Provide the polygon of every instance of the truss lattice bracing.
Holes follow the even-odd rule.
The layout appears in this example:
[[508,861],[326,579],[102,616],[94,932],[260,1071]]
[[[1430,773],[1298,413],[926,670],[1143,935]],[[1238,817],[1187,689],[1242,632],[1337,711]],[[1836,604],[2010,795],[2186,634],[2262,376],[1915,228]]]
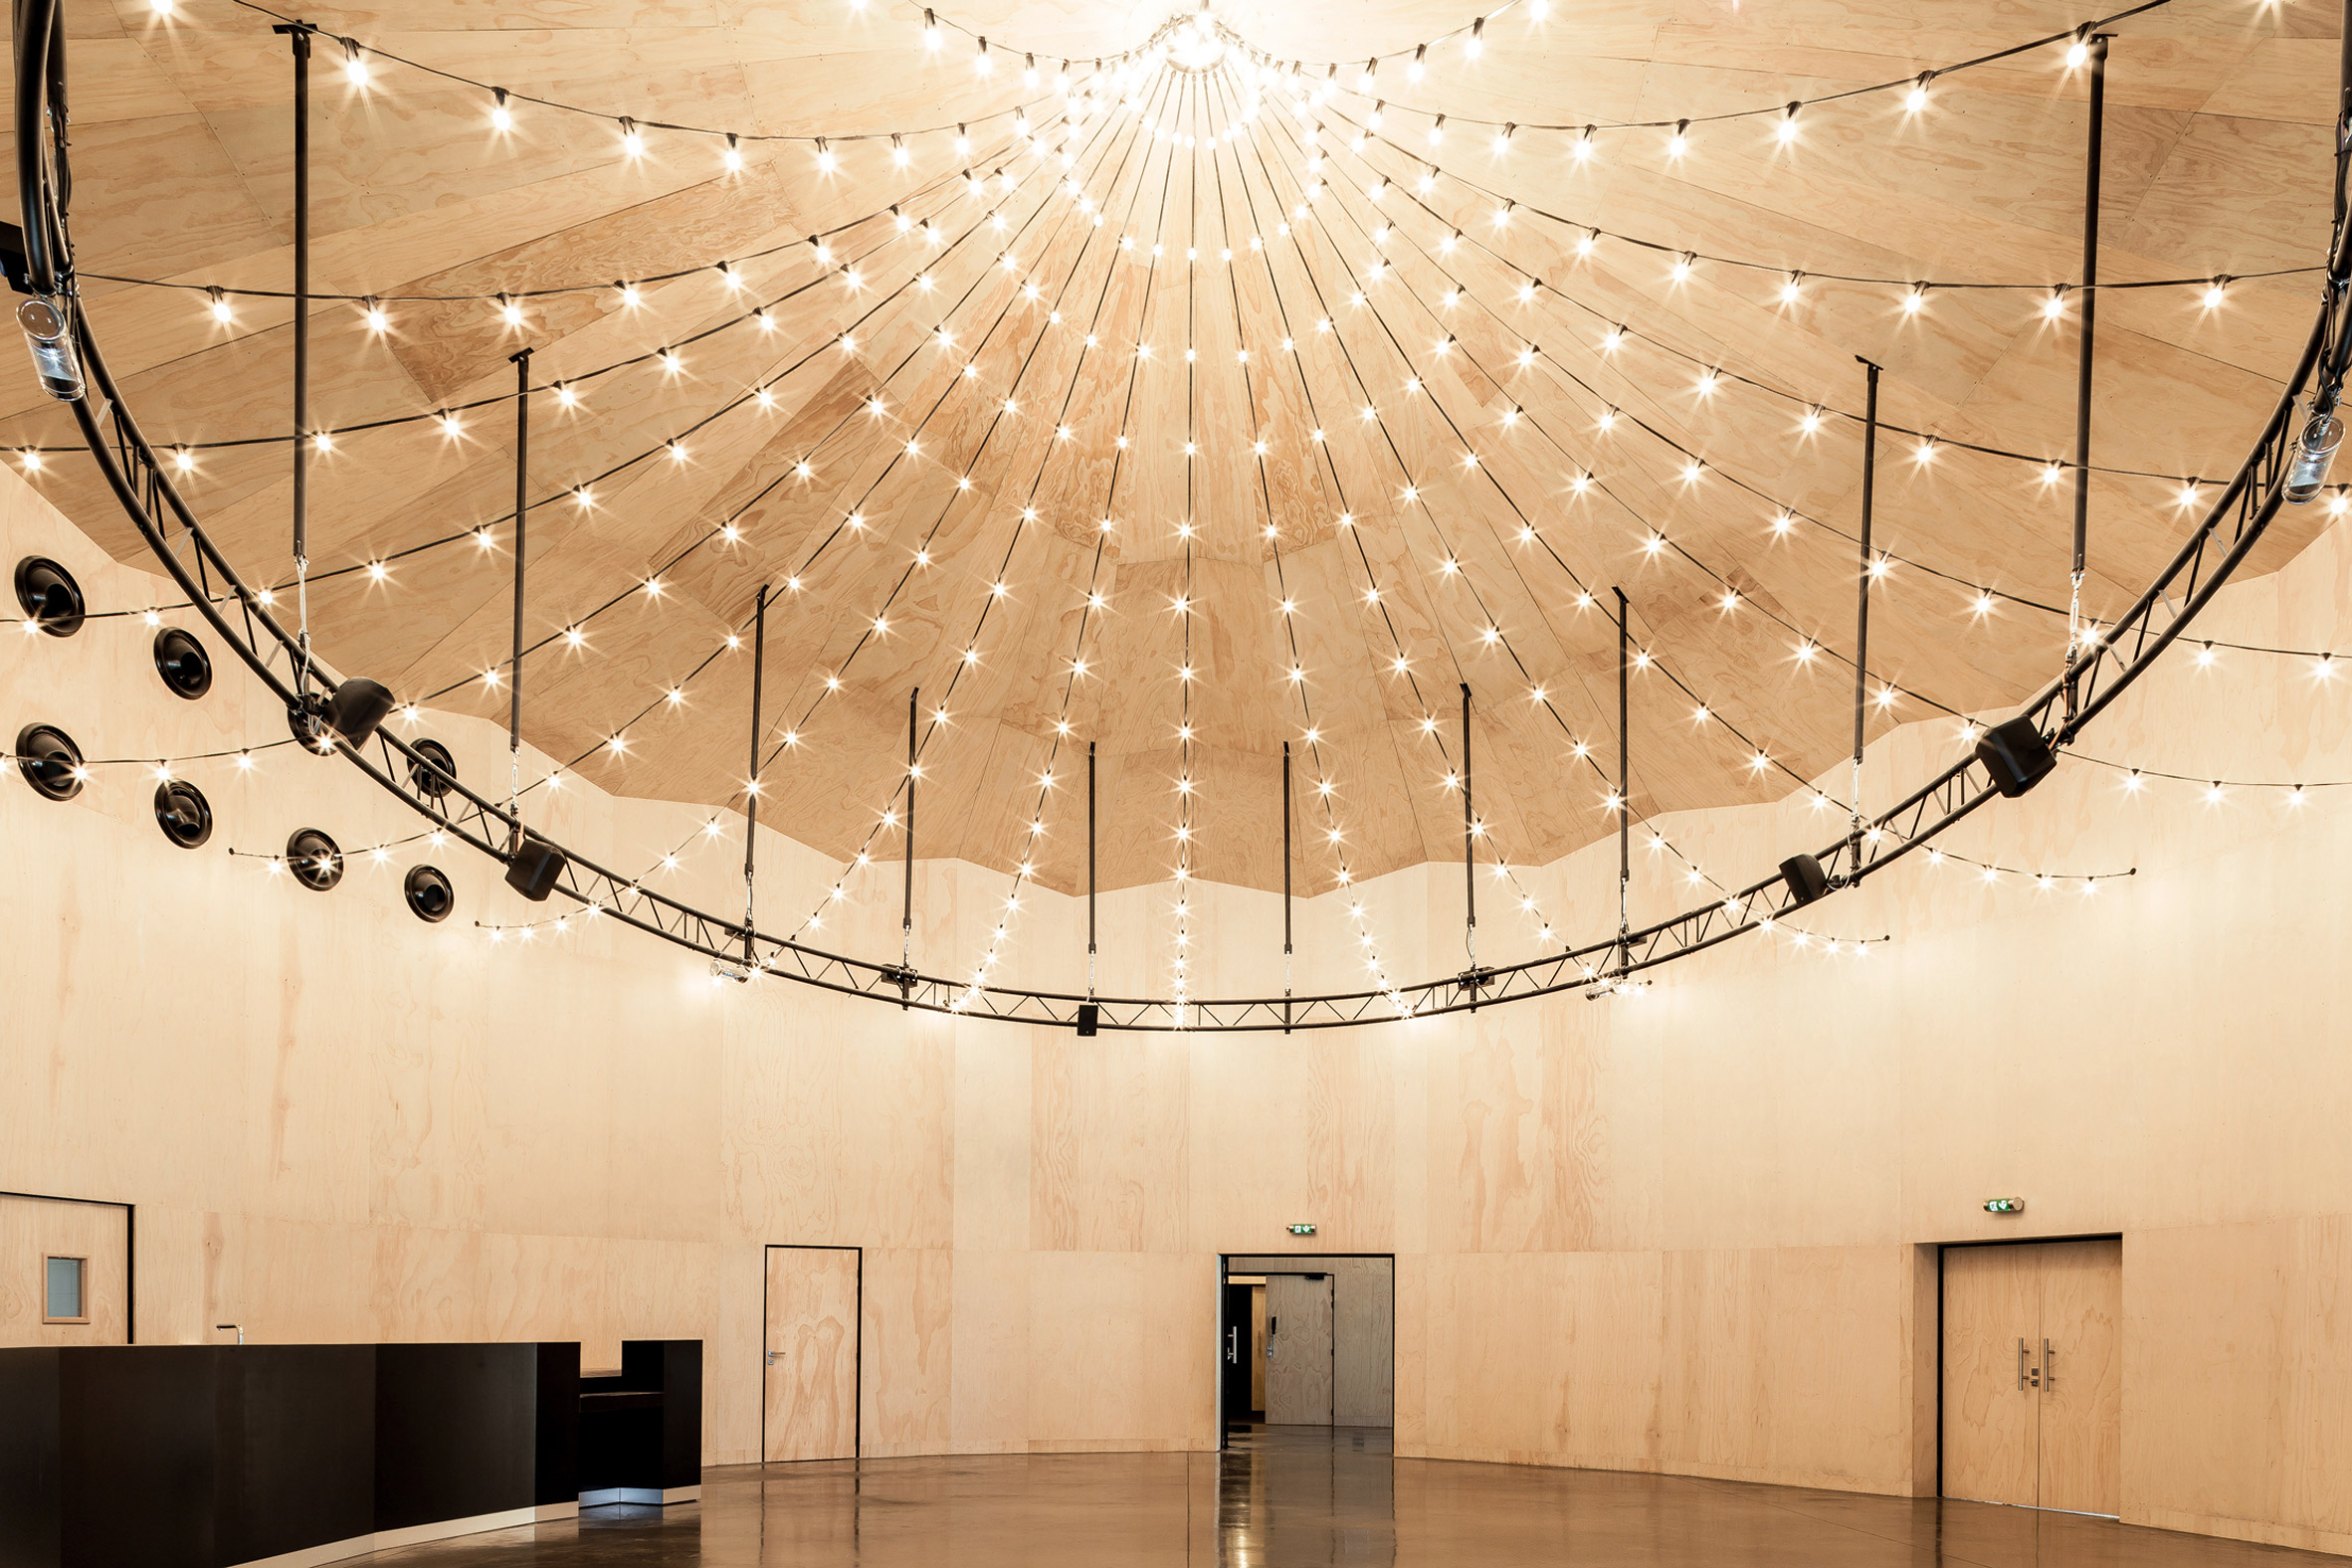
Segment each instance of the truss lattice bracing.
[[[1441,1014],[1570,990],[1602,988],[1781,920],[1797,901],[1776,875],[1652,924],[1532,960],[1401,986],[1311,995],[1256,998],[1117,998],[971,984],[897,964],[859,959],[708,913],[566,850],[567,867],[556,892],[592,919],[612,919],[724,963],[745,963],[756,972],[913,1008],[1048,1025],[1074,1025],[1082,1002],[1097,1008],[1096,1028],[1123,1030],[1199,1029],[1245,1031],[1315,1029]],[[2352,122],[2339,115],[2334,227],[2318,316],[2272,412],[2244,460],[2178,551],[2123,615],[2088,642],[2022,708],[2056,746],[2069,745],[2180,636],[2260,538],[2282,504],[2298,400],[2314,389],[2332,405],[2352,351],[2346,318],[2352,236],[2345,220],[2345,131]],[[120,392],[82,311],[70,307],[73,338],[90,384],[72,404],[82,435],[123,511],[197,609],[275,694],[293,708],[309,695],[308,675],[333,675],[240,575],[179,492]],[[65,68],[60,0],[25,0],[15,34],[19,173],[32,287],[72,306],[77,296],[66,204]],[[381,731],[364,746],[336,749],[438,831],[501,861],[527,832],[512,810],[442,774],[410,743]],[[1858,842],[1844,832],[1818,852],[1823,863],[1848,867],[1838,885],[1850,887],[1930,842],[1998,794],[1992,775],[1973,757],[1955,763],[1867,822]]]

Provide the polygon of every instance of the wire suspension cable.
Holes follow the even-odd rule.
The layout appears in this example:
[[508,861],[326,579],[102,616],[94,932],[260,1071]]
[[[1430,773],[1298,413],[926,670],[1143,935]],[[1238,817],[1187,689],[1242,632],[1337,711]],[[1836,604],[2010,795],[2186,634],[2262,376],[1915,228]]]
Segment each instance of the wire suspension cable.
[[[2026,704],[2036,724],[2048,724],[2069,679],[2086,687],[2073,717],[2054,725],[2062,745],[2132,684],[2206,606],[2260,536],[2283,499],[2280,458],[2294,404],[2317,374],[2321,393],[2332,401],[2352,347],[2342,327],[2345,280],[2352,275],[2352,239],[2340,223],[2329,252],[2329,298],[2262,434],[2193,536],[2106,636],[2086,641],[2058,678]],[[189,512],[133,420],[78,312],[76,326],[95,394],[71,401],[78,422],[116,497],[207,620],[239,650],[258,679],[283,695],[288,691],[259,650],[264,637],[291,651],[294,644]],[[1671,917],[1639,933],[1623,930],[1614,944],[1622,971],[1696,952],[1751,929],[1782,908],[1767,878],[1733,899]],[[1964,758],[1879,817],[1895,830],[1867,867],[1872,873],[1927,842],[1995,796],[1979,764]],[[702,915],[575,858],[562,890],[589,907],[704,952],[710,950]],[[31,0],[29,24],[18,29],[20,123],[51,113],[46,73],[54,63],[55,4]],[[168,546],[124,461],[148,471],[150,491],[180,520],[205,571],[217,571],[235,596],[251,641],[242,641],[192,567]],[[778,957],[795,959],[809,983],[867,994],[898,976],[880,966],[779,942]],[[497,810],[462,785],[452,787],[454,807],[411,803],[470,844],[490,850],[484,831],[499,824]],[[1572,985],[1574,952],[1511,967],[1512,995],[1531,995]],[[62,236],[60,191],[46,155],[29,160],[26,209]],[[1000,1015],[1066,1022],[1057,993],[992,991]],[[1276,1028],[1261,1002],[1215,1003],[1221,1028]],[[1370,993],[1312,999],[1324,1010],[1314,1025],[1361,1021]],[[1114,1028],[1165,1027],[1165,1003],[1138,1000],[1107,1021]],[[405,796],[383,768],[347,744],[343,753],[383,786]],[[384,757],[418,760],[412,747],[378,731]],[[1421,989],[1416,1006],[1440,1012],[1451,1005]],[[945,1009],[931,980],[920,1005]],[[1621,648],[1628,620],[1621,602]],[[62,141],[62,115],[51,127]]]

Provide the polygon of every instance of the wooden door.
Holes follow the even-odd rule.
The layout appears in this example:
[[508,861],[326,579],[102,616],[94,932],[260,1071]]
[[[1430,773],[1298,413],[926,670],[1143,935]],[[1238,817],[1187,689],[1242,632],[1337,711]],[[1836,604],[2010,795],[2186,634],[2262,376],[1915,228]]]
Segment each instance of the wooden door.
[[1269,1325],[1265,1405],[1268,1424],[1331,1425],[1333,1413],[1333,1284],[1329,1275],[1270,1274],[1265,1290]]
[[2041,1326],[2040,1501],[2045,1508],[2115,1516],[2120,1510],[2121,1246],[2119,1239],[2037,1247],[2041,1265]]
[[2041,1248],[2004,1246],[1950,1249],[1943,1256],[1944,1374],[1942,1404],[1943,1494],[1957,1498],[2032,1506],[2038,1502],[2039,1405],[2030,1353],[2040,1333],[2040,1280],[2036,1258]]
[[1944,1254],[1943,1492],[1946,1496],[2114,1516],[2120,1505],[2121,1243],[2098,1241],[1953,1249]]
[[[128,1334],[128,1260],[126,1210],[116,1205],[0,1194],[0,1346],[123,1344]],[[71,1271],[78,1285],[71,1311],[53,1316],[49,1275],[52,1258]]]
[[860,1311],[859,1253],[854,1249],[771,1247],[767,1252],[765,1330],[765,1460],[776,1462],[857,1458]]

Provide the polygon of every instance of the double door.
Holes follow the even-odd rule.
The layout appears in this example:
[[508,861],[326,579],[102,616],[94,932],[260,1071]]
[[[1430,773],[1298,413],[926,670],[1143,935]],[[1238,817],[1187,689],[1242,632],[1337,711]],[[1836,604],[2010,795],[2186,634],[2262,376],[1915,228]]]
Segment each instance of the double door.
[[2114,1516],[2120,1504],[2121,1244],[2119,1240],[1950,1248],[1943,1254],[1943,1493],[1949,1497]]

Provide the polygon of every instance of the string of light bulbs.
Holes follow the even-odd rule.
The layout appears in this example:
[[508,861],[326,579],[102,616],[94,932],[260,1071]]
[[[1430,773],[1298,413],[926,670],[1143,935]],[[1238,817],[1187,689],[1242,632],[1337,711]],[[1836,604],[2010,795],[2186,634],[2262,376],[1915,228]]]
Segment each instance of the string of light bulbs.
[[[1366,194],[1375,204],[1390,190],[1412,193],[1412,203],[1449,228],[1456,241],[1477,246],[1531,289],[1530,298],[1553,295],[1604,326],[1603,348],[1613,351],[1620,340],[1636,340],[1715,376],[1779,397],[1818,418],[1834,416],[1860,425],[1862,417],[1843,407],[1835,397],[1811,397],[1737,370],[1725,360],[1690,353],[1567,293],[1473,237],[1475,230],[1428,204],[1442,170],[1414,153],[1399,154],[1421,170],[1413,179],[1365,162],[1378,181]],[[1579,263],[1593,257],[1604,233],[1589,225],[1524,205],[1456,174],[1445,175],[1487,202],[1489,216],[1501,214],[1499,228],[1521,213],[1546,219],[1578,232],[1571,246]],[[2047,457],[1880,421],[1881,431],[1936,444],[1939,448],[2048,468],[2054,461]],[[2290,269],[2282,272],[2228,278],[2207,277],[2100,286],[2115,289],[2146,287],[2202,287],[2201,308],[2209,311],[2226,305],[2229,285],[2258,277],[2294,276],[2313,269]],[[1897,288],[1896,305],[1905,316],[1918,313],[1937,291],[1979,287],[1886,280],[1855,280]],[[1782,282],[1770,303],[1784,308],[1801,302],[1803,287],[1816,276],[1775,264],[1736,264],[1778,274]],[[2049,294],[2036,314],[2045,321],[2060,318],[2073,285],[1981,285],[1988,289],[2041,289]],[[1690,282],[1702,257],[1683,248],[1663,245],[1650,248],[1675,256],[1666,281],[1674,286]],[[2181,483],[2179,475],[2093,464],[2090,473]],[[1331,117],[1361,134],[1361,127],[1334,111]]]
[[[1642,528],[1644,554],[1652,560],[1668,548],[1708,577],[1728,596],[1737,596],[1729,580],[1685,546],[1667,536],[1663,527],[1650,521],[1631,501],[1603,481],[1591,462],[1573,453],[1523,404],[1515,404],[1505,412],[1503,424],[1506,431],[1523,421],[1571,466],[1577,477],[1573,487],[1580,493],[1589,487],[1597,488],[1629,513]],[[1432,306],[1419,291],[1406,284],[1406,295],[1420,306],[1439,330],[1447,333],[1435,352],[1441,360],[1459,347],[1470,367],[1491,384],[1500,387],[1505,379],[1455,332],[1438,308]],[[1523,353],[1534,346],[1506,323],[1492,305],[1458,287],[1449,294],[1449,302],[1469,297],[1501,330],[1522,343],[1521,369],[1550,362],[1543,356]],[[1559,555],[1554,545],[1521,514],[1520,543],[1537,543],[1565,570],[1580,593],[1589,592],[1579,575]],[[1479,448],[1449,415],[1449,429],[1466,451],[1465,463],[1473,468],[1490,466],[1496,454]],[[1367,291],[1360,291],[1389,343],[1410,366],[1410,355],[1396,331]],[[1669,441],[1675,453],[1686,461],[1681,477],[1685,488],[1696,483],[1706,469],[1689,450]],[[1801,637],[1800,649],[1819,648],[1818,641],[1806,635],[1768,606],[1759,602],[1758,608],[1770,621]],[[1911,692],[1882,678],[1881,690],[1888,693],[1901,691],[1951,714],[1958,710],[1923,693]],[[1439,270],[1440,274],[1459,286],[1459,280],[1446,273],[1436,258],[1417,246],[1421,259]],[[1349,215],[1363,239],[1376,244],[1376,237],[1363,229],[1362,220],[1350,211]],[[1443,413],[1443,404],[1432,391],[1432,407]],[[1489,471],[1489,480],[1501,490],[1501,481]],[[1589,392],[1593,390],[1578,378],[1578,385]],[[1390,265],[1384,260],[1374,265],[1376,269]],[[1881,701],[1881,706],[1891,706],[1891,698]],[[1573,374],[1553,367],[1558,374]],[[1733,607],[1728,597],[1724,608]],[[1332,236],[1336,255],[1336,236]]]
[[[1691,125],[1781,116],[1798,109],[1885,93],[1902,93],[1908,108],[1939,79],[2047,48],[2064,45],[2068,69],[2078,68],[2086,57],[2085,41],[2094,34],[2170,2],[2147,0],[2141,4],[1997,50],[1890,80],[1753,107],[1643,119],[1512,123],[1510,128],[1569,133],[1584,137],[1603,131],[1685,129]],[[1372,55],[1361,68],[1351,62],[1282,60],[1225,28],[1220,31],[1254,63],[1295,86],[1306,69],[1319,68],[1326,73],[1321,89],[1328,94],[1347,88],[1369,97],[1380,62],[1406,59],[1408,85],[1420,85],[1427,73],[1429,49],[1458,40],[1465,60],[1478,60],[1486,44],[1485,24],[1517,6],[1524,6],[1531,21],[1543,21],[1549,14],[1548,0],[1504,0],[1466,25],[1402,49]],[[1509,122],[1452,114],[1464,122],[1493,129]],[[1343,83],[1341,73],[1351,71],[1358,74]]]
[[[1543,365],[1549,374],[1566,378],[1603,406],[1596,427],[1606,434],[1622,419],[1662,444],[1682,461],[1686,481],[1701,473],[1712,473],[1769,504],[1774,536],[1783,538],[1800,520],[1854,543],[1855,534],[1774,494],[1731,471],[1701,458],[1697,452],[1660,426],[1610,399],[1593,383],[1506,325],[1505,329],[1522,338],[1522,363]],[[1567,293],[1547,288],[1506,256],[1461,230],[1425,202],[1408,196],[1411,205],[1447,228],[1448,251],[1465,243],[1522,280],[1517,295],[1522,303],[1545,297],[1558,298],[1602,320],[1614,320]],[[1993,588],[1914,556],[1886,549],[1880,552],[1891,565],[1909,566],[1968,589],[1971,613],[1981,619],[1998,599],[2054,615],[2065,615],[2065,609],[2017,592]],[[1927,436],[1881,421],[1881,432],[1919,437],[1914,456],[1922,467],[1943,449],[1971,451],[2038,464],[2045,489],[2071,469],[2043,459]],[[1702,369],[1694,386],[1703,399],[1721,380],[1754,387],[1781,398],[1793,396],[1701,357],[1666,348],[1675,358]],[[2175,502],[2184,508],[2199,499],[2199,483],[2133,471],[2093,466],[2092,472],[2151,479],[2181,485]],[[1821,404],[1811,404],[1796,429],[1800,440],[1818,434],[1827,414],[1861,425],[1861,417]],[[1470,298],[1501,324],[1501,313],[1489,300],[1475,294],[1438,259],[1429,258],[1453,286],[1455,295]],[[1604,359],[1610,359],[1625,338],[1645,336],[1615,323],[1602,343]],[[1371,187],[1350,186],[1361,198],[1374,203],[1389,188],[1384,178]],[[2339,514],[2344,508],[2344,490],[2339,487],[2330,507]],[[1681,545],[1667,540],[1680,554]]]
[[[490,97],[490,123],[501,133],[516,128],[516,104],[579,115],[615,125],[624,139],[652,130],[718,140],[731,150],[744,144],[772,143],[808,145],[822,150],[834,143],[874,142],[911,135],[931,134],[1009,116],[1035,104],[1024,103],[940,124],[839,133],[734,131],[593,108],[502,87],[329,32],[315,24],[277,12],[255,0],[232,0],[236,5],[270,19],[273,25],[298,29],[343,50],[343,67],[349,84],[360,90],[375,86],[375,72],[384,64],[396,65]],[[177,16],[176,0],[149,0],[157,19],[168,22]],[[1044,80],[1033,61],[1024,68],[1024,86],[1035,90]],[[1062,58],[1056,75],[1065,77],[1078,59]],[[1124,57],[1102,57],[1115,64]]]
[[[867,842],[859,851],[855,864],[859,869],[871,865],[871,853],[876,836],[885,828],[896,828],[896,808],[894,803],[896,796],[904,790],[904,780],[902,777],[892,790],[892,803],[879,814],[878,822],[869,831]],[[839,903],[847,898],[846,877],[835,879],[830,892],[792,934],[791,939],[795,939],[811,926],[822,930],[824,923],[824,911],[828,903]],[[785,730],[783,742],[768,754],[767,761],[771,763],[789,747],[799,744],[801,724],[797,724]],[[939,720],[935,717],[931,725],[925,728],[918,746],[916,767],[920,767],[920,758],[927,749],[937,731]],[[976,652],[977,629],[972,643],[965,648],[966,660],[960,661],[956,671],[949,677],[950,685],[960,675],[962,666],[973,662],[970,657]],[[839,688],[841,671],[837,669],[827,680],[826,688],[828,692]],[[1080,257],[1073,262],[1073,271],[1062,287],[1066,291],[1082,261],[1083,253],[1081,249]],[[988,606],[992,605],[1002,595],[994,591],[992,584],[992,592],[984,605],[982,615],[986,615]],[[1035,521],[1035,506],[1024,507],[1024,522]],[[1142,188],[1140,180],[1130,193],[1130,207],[1136,193]],[[1088,229],[1089,240],[1093,229],[1102,227],[1097,217]],[[1050,443],[1046,449],[1049,458],[1060,443]],[[674,868],[676,856],[665,857],[666,866]],[[1106,272],[1104,281],[1105,298],[1110,276]],[[996,584],[1001,585],[1005,579],[1001,570]],[[1048,315],[1050,324],[1059,312],[1053,312]],[[1077,370],[1074,365],[1073,376],[1073,387],[1075,388]],[[798,573],[787,582],[798,582]],[[1035,485],[1033,481],[1032,494],[1034,499]],[[843,669],[848,664],[845,659]],[[1122,154],[1122,167],[1125,158]]]
[[[1387,632],[1392,650],[1391,673],[1404,679],[1423,714],[1419,732],[1434,743],[1445,771],[1443,789],[1450,793],[1457,786],[1459,771],[1447,742],[1424,694],[1390,606],[1383,601],[1382,586],[1360,530],[1353,525],[1353,508],[1348,501],[1345,486],[1338,473],[1337,460],[1327,441],[1313,440],[1312,447],[1319,452],[1343,509],[1338,528],[1350,538],[1355,563],[1361,567],[1365,578],[1366,606],[1377,609],[1383,629]],[[1316,422],[1316,434],[1320,436],[1322,425],[1301,356],[1295,352],[1296,332],[1270,255],[1262,244],[1253,246],[1265,267],[1270,293],[1284,333],[1284,345],[1294,345],[1285,356],[1292,360],[1309,413]],[[1547,937],[1552,923],[1541,915],[1530,892],[1518,881],[1497,841],[1480,831],[1488,825],[1474,819],[1469,826],[1473,839],[1485,839],[1493,856],[1498,877],[1508,877],[1518,889],[1522,912],[1533,915]],[[1263,231],[1263,221],[1256,208],[1256,198],[1236,150],[1236,179],[1250,210],[1255,242]],[[1445,646],[1447,657],[1467,686],[1467,678],[1440,619],[1433,615],[1430,620]],[[1360,392],[1365,391],[1361,375],[1355,368],[1351,354],[1345,358]],[[1328,307],[1309,270],[1306,279],[1316,294],[1318,306]],[[1311,747],[1319,740],[1316,731],[1310,727],[1302,737]],[[1290,225],[1285,221],[1276,226],[1280,238],[1291,238]],[[1392,441],[1388,442],[1391,455],[1404,468],[1402,457]],[[1279,207],[1268,174],[1268,201]],[[1299,253],[1301,269],[1306,270],[1302,249]],[[1238,139],[1230,136],[1223,138],[1230,143]],[[1347,352],[1344,343],[1340,345],[1344,356]],[[1388,434],[1382,426],[1384,440]],[[1345,560],[1349,552],[1341,551]]]
[[[644,581],[618,593],[584,617],[526,647],[525,654],[541,651],[560,639],[578,647],[584,625],[643,591],[659,598],[663,577],[695,551],[717,541],[733,543],[741,536],[741,519],[788,477],[805,480],[813,475],[814,447],[718,523],[680,549]],[[849,329],[830,333],[782,372],[761,380],[753,391],[731,399],[684,431],[689,436],[728,414],[753,403],[769,406],[773,398],[763,396],[783,377],[835,349],[855,345],[854,333],[897,302],[928,273],[901,283],[854,320]],[[667,452],[676,458],[685,450],[679,437],[675,436],[585,481],[570,480],[534,505],[570,499],[586,507],[594,504],[593,487],[605,479]],[[474,537],[487,550],[494,546],[495,532],[486,524],[453,537]],[[429,701],[482,678],[468,676],[427,694]],[[880,385],[884,386],[916,356],[920,343],[887,372]],[[933,341],[954,308],[952,304],[923,341]],[[950,252],[982,228],[977,219],[970,230],[958,238]],[[1023,232],[1044,208],[1044,201],[1025,219]],[[835,434],[851,421],[847,412],[835,426]],[[980,278],[993,276],[984,269]]]
[[[1336,329],[1336,319],[1331,313],[1331,302],[1290,223],[1281,224],[1282,237],[1290,239],[1304,278],[1315,293],[1318,308],[1323,312],[1317,324],[1333,323],[1331,330],[1318,332],[1318,336],[1329,336],[1344,357],[1371,418],[1367,422],[1381,433],[1381,439],[1404,476],[1408,504],[1419,504],[1419,487],[1414,485],[1411,467],[1377,407],[1361,367],[1356,365],[1353,351],[1348,345],[1344,334]],[[1541,691],[1545,688],[1535,681],[1508,638],[1497,625],[1483,598],[1461,568],[1461,553],[1447,545],[1441,558],[1440,575],[1468,586],[1477,600],[1485,631],[1493,633],[1490,643],[1505,650],[1532,690]],[[1524,530],[1533,531],[1527,511],[1513,499],[1491,464],[1481,464],[1470,470],[1491,487],[1521,523]],[[1599,765],[1591,757],[1590,747],[1575,733],[1547,692],[1539,701],[1572,743],[1573,754],[1600,772]],[[1468,447],[1458,422],[1447,412],[1434,391],[1429,391],[1429,406],[1446,424],[1449,433],[1459,447]],[[1583,610],[1597,607],[1588,585],[1563,559],[1559,561],[1579,590],[1578,605]],[[1375,304],[1371,307],[1374,320],[1381,326],[1384,338],[1411,369],[1410,359]],[[1619,801],[1612,785],[1601,807],[1606,816],[1630,807]],[[1723,726],[1756,755],[1766,755],[1762,748],[1754,745],[1737,727],[1727,722]],[[1637,669],[1649,669],[1655,664],[1665,669],[1646,649],[1636,656]],[[1772,763],[1802,787],[1811,783],[1783,762]],[[1427,391],[1417,375],[1407,381],[1409,395]],[[1312,202],[1304,199],[1295,205],[1301,212],[1312,212]],[[1270,165],[1263,170],[1270,185],[1274,174]],[[1508,550],[1496,541],[1506,562],[1509,558]],[[1541,599],[1530,591],[1530,600],[1540,607]],[[1251,137],[1253,148],[1259,146],[1255,136]],[[1329,236],[1327,224],[1319,231]],[[1605,620],[1611,619],[1605,609],[1601,611]],[[1422,513],[1434,517],[1425,505]],[[1450,563],[1455,570],[1444,569]]]

